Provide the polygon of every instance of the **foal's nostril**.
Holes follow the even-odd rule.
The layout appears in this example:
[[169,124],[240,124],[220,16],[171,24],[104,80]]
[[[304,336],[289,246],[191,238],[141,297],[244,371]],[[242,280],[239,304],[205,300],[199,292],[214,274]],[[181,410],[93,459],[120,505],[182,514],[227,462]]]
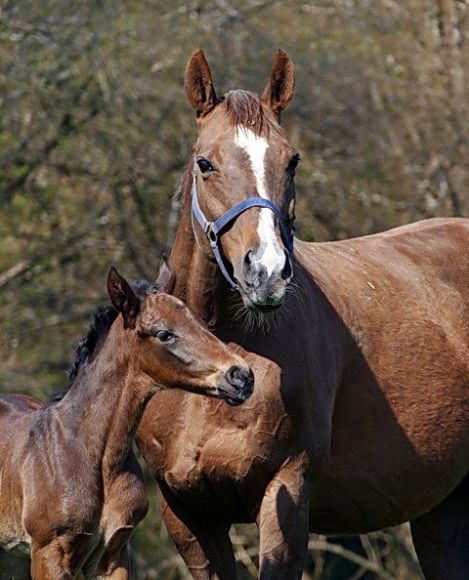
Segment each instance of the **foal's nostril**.
[[248,387],[252,392],[252,390],[254,386],[254,379],[255,381],[254,373],[250,367],[247,374],[246,383],[246,387]]
[[229,383],[233,386],[238,388],[242,388],[245,383],[245,376],[242,368],[238,366],[232,366],[226,373],[226,377]]
[[252,390],[254,383],[254,375],[252,370],[248,367],[232,366],[226,373],[226,378],[230,385],[236,388]]

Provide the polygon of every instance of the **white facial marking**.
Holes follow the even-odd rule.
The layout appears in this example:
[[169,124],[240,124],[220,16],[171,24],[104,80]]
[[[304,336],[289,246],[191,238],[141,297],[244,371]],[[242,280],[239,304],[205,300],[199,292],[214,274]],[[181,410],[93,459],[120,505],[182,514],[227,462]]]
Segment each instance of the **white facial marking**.
[[[274,271],[281,271],[285,263],[285,256],[283,250],[279,246],[275,233],[274,214],[270,209],[262,208],[260,211],[260,217],[258,225],[258,233],[260,241],[260,247],[258,252],[256,252],[255,260],[260,262],[267,270],[268,277],[270,277]],[[248,154],[256,181],[257,194],[264,199],[270,199],[266,189],[265,178],[265,166],[264,164],[265,154],[268,148],[268,141],[263,137],[258,135],[249,128],[238,126],[236,130],[235,139],[235,143]]]

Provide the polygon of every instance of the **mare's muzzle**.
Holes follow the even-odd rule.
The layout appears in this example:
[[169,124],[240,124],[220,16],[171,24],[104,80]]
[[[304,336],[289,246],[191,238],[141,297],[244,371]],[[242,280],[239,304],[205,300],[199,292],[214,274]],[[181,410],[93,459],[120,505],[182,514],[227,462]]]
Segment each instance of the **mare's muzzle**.
[[[240,291],[240,287],[228,270],[226,266],[220,245],[220,236],[224,229],[233,222],[243,213],[247,210],[254,207],[270,209],[278,219],[286,257],[285,266],[281,274],[283,281],[291,276],[291,267],[290,258],[293,254],[294,240],[292,228],[278,206],[268,199],[257,197],[251,197],[238,203],[213,222],[207,220],[199,205],[197,193],[197,175],[194,170],[191,193],[192,203],[192,214],[204,232],[210,244],[215,259],[224,277],[233,291]],[[260,287],[265,282],[266,272],[261,266],[251,268],[251,280],[247,280],[248,285]],[[259,301],[264,304],[270,300],[276,305],[277,299],[274,294]]]

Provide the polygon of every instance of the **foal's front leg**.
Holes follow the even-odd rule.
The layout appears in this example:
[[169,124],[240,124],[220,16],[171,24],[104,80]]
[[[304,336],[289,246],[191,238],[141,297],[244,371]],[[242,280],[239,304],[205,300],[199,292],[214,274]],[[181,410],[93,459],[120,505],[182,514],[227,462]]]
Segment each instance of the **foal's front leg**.
[[48,544],[42,546],[33,540],[31,548],[31,574],[32,580],[75,580],[79,574],[90,550],[89,536],[80,534],[65,534],[56,538]]
[[130,563],[129,546],[128,542],[126,542],[121,548],[118,553],[116,553],[107,561],[105,561],[104,567],[100,570],[98,578],[101,580],[131,580]]
[[259,576],[261,580],[273,580],[284,579],[293,580],[301,578],[307,551],[310,487],[305,475],[305,458],[297,457],[286,462],[270,483],[265,493],[257,519],[260,533]]

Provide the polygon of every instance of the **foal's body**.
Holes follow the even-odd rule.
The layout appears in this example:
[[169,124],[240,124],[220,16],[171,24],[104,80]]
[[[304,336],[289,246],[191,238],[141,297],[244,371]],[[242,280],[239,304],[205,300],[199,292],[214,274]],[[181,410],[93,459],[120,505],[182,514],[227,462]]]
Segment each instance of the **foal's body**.
[[148,400],[158,389],[179,386],[225,399],[232,404],[240,404],[252,392],[252,377],[246,364],[198,323],[179,300],[156,291],[154,286],[140,300],[116,271],[111,271],[108,286],[113,306],[97,316],[95,325],[80,344],[76,379],[63,398],[44,407],[27,396],[5,395],[0,397],[0,547],[31,550],[31,573],[33,580],[73,580],[81,570],[86,578],[98,576],[115,580],[127,580],[129,576],[127,543],[137,524],[147,512],[147,499],[141,470],[131,449],[134,434]]
[[[122,382],[114,372],[109,372],[99,394],[83,381],[72,388],[61,401],[42,407],[34,400],[18,395],[0,396],[0,430],[2,434],[0,518],[0,545],[11,549],[15,543],[23,551],[31,550],[33,578],[73,578],[83,568],[86,576],[99,570],[100,575],[115,578],[127,578],[128,570],[127,542],[137,524],[146,514],[148,503],[141,470],[131,449],[132,434],[146,402],[135,389],[135,399],[121,400]],[[107,340],[106,347],[111,347],[112,340]]]
[[[469,500],[467,495],[469,460],[469,219],[434,219],[371,236],[330,243],[295,242],[293,263],[295,290],[270,319],[270,329],[253,325],[248,331],[240,316],[232,317],[238,296],[229,291],[191,214],[190,166],[183,184],[181,217],[170,261],[178,275],[175,293],[212,324],[216,335],[237,346],[255,372],[257,388],[249,403],[234,411],[213,401],[196,399],[189,394],[167,392],[152,401],[145,413],[136,440],[162,487],[165,523],[195,579],[237,577],[229,532],[232,522],[258,522],[260,533],[260,578],[271,580],[301,578],[309,530],[324,533],[364,533],[411,519],[412,533],[421,564],[429,580],[467,580],[469,576]],[[242,91],[227,94],[225,102],[216,99],[204,56],[197,52],[188,64],[186,88],[199,116],[199,136],[194,152],[199,202],[211,220],[256,191],[268,189],[277,206],[290,209],[293,197],[287,163],[293,152],[272,114],[292,97],[282,84],[292,84],[292,66],[285,54],[280,52],[262,100]],[[264,235],[259,210],[249,209],[220,238],[224,256],[236,278],[244,303],[277,300],[289,271],[280,250],[274,267],[274,250],[282,246],[279,237],[270,240],[269,261],[262,267],[262,252],[268,242],[257,239],[256,231]],[[168,406],[178,409],[178,435],[163,413]],[[239,135],[247,135],[255,146],[245,154]],[[257,137],[248,131],[256,124],[262,128]],[[258,283],[252,283],[255,266],[260,273]],[[275,87],[276,103],[270,99],[270,87]],[[263,162],[259,154],[269,146]]]

